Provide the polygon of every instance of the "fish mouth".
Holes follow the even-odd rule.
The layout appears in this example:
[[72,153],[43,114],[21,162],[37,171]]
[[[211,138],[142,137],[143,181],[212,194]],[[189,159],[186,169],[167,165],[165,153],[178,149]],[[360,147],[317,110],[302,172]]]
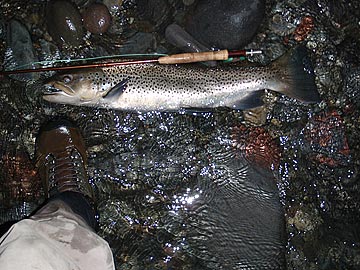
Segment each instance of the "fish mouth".
[[43,90],[42,98],[47,101],[50,102],[60,103],[65,104],[74,102],[74,91],[68,87],[65,86],[60,83],[52,81],[53,82],[47,82],[44,84],[45,88],[44,92]]
[[61,83],[57,82],[46,82],[44,83],[45,87],[45,91],[43,92],[44,96],[55,95],[60,95],[69,96],[69,97],[74,95],[75,93],[71,88]]
[[43,92],[44,95],[55,95],[63,91],[51,85],[45,85],[45,90]]

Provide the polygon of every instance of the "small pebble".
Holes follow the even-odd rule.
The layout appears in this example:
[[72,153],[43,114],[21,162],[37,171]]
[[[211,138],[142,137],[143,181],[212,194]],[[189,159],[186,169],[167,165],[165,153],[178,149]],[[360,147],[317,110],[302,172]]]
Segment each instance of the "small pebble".
[[58,45],[78,46],[83,43],[83,39],[84,33],[82,25],[81,16],[78,10],[70,1],[62,0],[54,0],[48,2],[46,9],[46,19],[47,29],[49,33],[54,40]]
[[110,26],[111,24],[111,16],[108,9],[105,5],[96,3],[89,6],[82,14],[84,26],[88,31],[94,34],[101,34],[106,32]]

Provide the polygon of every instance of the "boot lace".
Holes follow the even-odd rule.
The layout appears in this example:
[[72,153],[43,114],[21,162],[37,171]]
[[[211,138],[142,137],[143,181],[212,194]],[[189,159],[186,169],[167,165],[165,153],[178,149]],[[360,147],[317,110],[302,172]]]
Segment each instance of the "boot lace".
[[49,153],[45,158],[45,165],[48,169],[49,195],[55,191],[65,191],[67,190],[81,192],[88,194],[88,188],[86,188],[87,178],[84,166],[83,159],[81,155],[77,149],[72,147],[68,147],[63,151],[55,154]]

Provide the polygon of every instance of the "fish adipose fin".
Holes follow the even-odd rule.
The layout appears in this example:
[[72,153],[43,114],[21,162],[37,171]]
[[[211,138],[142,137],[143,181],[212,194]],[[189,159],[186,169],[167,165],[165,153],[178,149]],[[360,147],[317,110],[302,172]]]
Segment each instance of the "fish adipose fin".
[[299,100],[306,103],[316,103],[321,101],[315,82],[315,78],[314,71],[309,58],[307,52],[306,48],[302,46],[298,46],[281,57],[272,64],[272,68],[279,70],[277,78],[275,82],[274,90],[284,94],[288,96]]
[[124,79],[109,90],[103,97],[105,99],[110,99],[108,100],[116,99],[124,92],[127,86],[128,79]]

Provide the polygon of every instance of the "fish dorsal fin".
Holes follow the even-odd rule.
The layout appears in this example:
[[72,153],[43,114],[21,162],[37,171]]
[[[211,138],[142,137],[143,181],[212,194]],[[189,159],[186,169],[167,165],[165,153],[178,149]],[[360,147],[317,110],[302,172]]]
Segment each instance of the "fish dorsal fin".
[[126,90],[127,86],[128,79],[125,79],[121,81],[109,90],[103,97],[105,99],[112,99],[117,98]]

